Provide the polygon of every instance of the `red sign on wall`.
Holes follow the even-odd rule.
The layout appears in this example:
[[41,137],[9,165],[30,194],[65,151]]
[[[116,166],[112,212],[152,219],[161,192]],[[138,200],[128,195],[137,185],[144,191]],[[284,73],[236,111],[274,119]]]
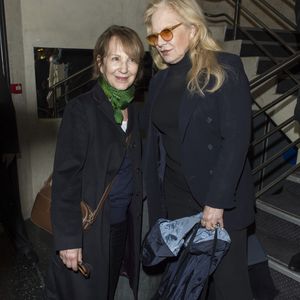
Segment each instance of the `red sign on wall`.
[[10,89],[12,94],[22,94],[22,84],[20,83],[14,83],[10,85]]

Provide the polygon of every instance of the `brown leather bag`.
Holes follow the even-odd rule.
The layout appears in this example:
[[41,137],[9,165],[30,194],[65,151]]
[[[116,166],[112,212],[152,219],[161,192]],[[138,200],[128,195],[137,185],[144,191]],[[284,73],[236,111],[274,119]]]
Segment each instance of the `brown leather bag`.
[[[43,186],[36,196],[33,207],[31,213],[31,220],[34,224],[48,232],[52,234],[51,218],[50,214],[51,202],[51,195],[52,177],[52,173],[45,182]],[[94,212],[90,207],[85,201],[81,201],[80,206],[81,204],[82,218],[82,226],[84,230],[87,230],[95,221],[98,214],[102,209],[112,187],[112,181],[106,188]]]

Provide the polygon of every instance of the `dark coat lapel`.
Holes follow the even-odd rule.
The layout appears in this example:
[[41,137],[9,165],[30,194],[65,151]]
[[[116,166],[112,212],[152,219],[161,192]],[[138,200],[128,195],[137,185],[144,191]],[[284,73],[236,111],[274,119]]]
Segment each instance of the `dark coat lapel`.
[[[165,83],[168,72],[168,69],[165,70],[165,71],[161,73],[161,76],[158,76],[156,79],[155,84],[153,84],[153,88],[154,90],[151,96],[151,100],[150,98],[151,103],[150,116],[152,116],[152,112],[154,105],[154,104],[157,99],[157,95],[160,90],[161,90],[161,86]],[[152,122],[152,117],[150,121]]]
[[200,100],[201,102],[201,98],[199,95],[195,94],[190,94],[190,92],[186,89],[185,94],[184,92],[183,98],[180,105],[179,114],[179,119],[178,117],[179,123],[179,131],[181,143],[183,141],[185,134],[193,113],[195,111],[196,107],[199,103]]
[[[201,100],[200,96],[196,94],[191,95],[189,91],[186,89],[185,93],[183,94],[181,103],[179,111],[179,118],[178,116],[179,124],[179,128],[180,140],[183,141],[185,134],[187,128],[190,121],[191,117],[197,106]],[[153,92],[150,99],[151,103],[150,115],[152,115],[152,111],[155,102],[158,97],[157,96],[159,90],[160,92],[161,87],[164,83],[167,84],[166,79],[168,73],[168,69],[167,69],[160,74],[162,75],[157,77],[155,82],[153,85]]]

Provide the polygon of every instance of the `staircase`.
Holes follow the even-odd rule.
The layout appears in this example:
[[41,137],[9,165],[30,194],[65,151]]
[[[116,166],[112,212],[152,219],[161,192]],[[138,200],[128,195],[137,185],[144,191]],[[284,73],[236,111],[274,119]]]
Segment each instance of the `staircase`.
[[[298,92],[297,82],[300,78],[300,65],[297,57],[298,63],[286,68],[257,87],[251,89],[252,95],[255,102],[253,106],[253,131],[252,158],[253,172],[257,195],[256,234],[267,252],[270,270],[275,284],[280,293],[275,299],[300,299],[300,273],[291,271],[288,266],[291,257],[295,254],[300,252],[300,171],[296,163],[298,150],[297,145],[299,141],[299,127],[293,120],[293,114]],[[237,31],[236,40],[232,40],[233,30],[232,24],[225,26],[216,26],[214,21],[210,27],[213,35],[220,43],[225,51],[241,55],[245,70],[250,82],[254,82],[261,74],[265,74],[272,68],[293,55],[287,48],[273,38],[261,28],[241,28]],[[296,50],[300,48],[300,35],[294,31],[279,30],[275,32],[288,47]],[[271,105],[280,97],[284,98],[279,104]],[[263,112],[259,111],[266,106],[271,107]],[[264,141],[261,137],[267,134],[268,136]],[[272,53],[272,59],[265,54]],[[253,39],[260,45],[253,44]],[[287,126],[280,126],[286,121]],[[272,158],[270,164],[265,163]],[[266,51],[261,50],[261,45]],[[245,30],[249,35],[244,34]],[[279,126],[283,127],[276,130]]]

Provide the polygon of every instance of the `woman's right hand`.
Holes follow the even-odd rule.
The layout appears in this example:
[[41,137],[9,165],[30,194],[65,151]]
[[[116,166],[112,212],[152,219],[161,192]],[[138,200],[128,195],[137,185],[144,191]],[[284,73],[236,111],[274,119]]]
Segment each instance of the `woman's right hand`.
[[59,255],[65,265],[69,268],[76,272],[77,270],[78,272],[78,263],[81,262],[82,262],[82,249],[80,248],[77,248],[73,249],[59,250]]

